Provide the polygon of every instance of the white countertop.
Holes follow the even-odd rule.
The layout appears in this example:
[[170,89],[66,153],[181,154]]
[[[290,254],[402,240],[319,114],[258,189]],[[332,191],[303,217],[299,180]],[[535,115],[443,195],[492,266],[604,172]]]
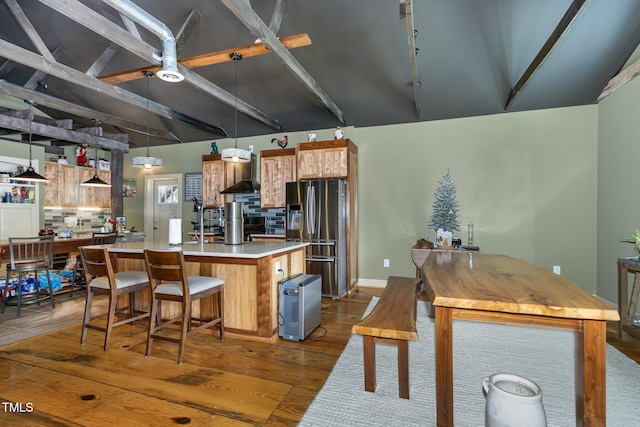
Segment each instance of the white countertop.
[[226,245],[223,243],[209,243],[201,244],[197,242],[186,242],[181,245],[170,245],[167,243],[161,243],[145,241],[143,242],[130,242],[116,243],[108,246],[110,252],[131,253],[142,253],[144,249],[159,250],[183,251],[184,255],[196,256],[226,257],[255,259],[284,252],[301,248],[308,246],[308,242],[283,242],[275,241],[253,242],[246,242],[240,245]]

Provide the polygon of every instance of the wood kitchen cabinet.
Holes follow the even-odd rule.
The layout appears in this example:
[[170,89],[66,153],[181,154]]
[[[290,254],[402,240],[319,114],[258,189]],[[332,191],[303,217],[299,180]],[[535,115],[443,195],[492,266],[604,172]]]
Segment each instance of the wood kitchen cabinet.
[[[226,196],[219,193],[229,186],[235,183],[235,177],[233,165],[223,161],[220,154],[214,154],[212,155],[202,155],[202,200],[213,199],[221,203],[223,208],[226,201],[232,201],[233,195]],[[208,203],[203,207],[208,208],[218,208],[214,203]]]
[[68,207],[77,207],[78,201],[78,187],[79,171],[77,167],[72,165],[68,165],[58,164],[57,179],[57,186],[58,192],[57,196],[58,204],[53,206]]
[[58,199],[58,164],[50,162],[44,162],[44,176],[50,181],[45,185],[44,206],[59,206]]
[[[92,168],[81,167],[50,162],[44,162],[44,169],[45,177],[51,181],[46,185],[45,200],[45,207],[64,207],[68,208],[87,207],[103,208],[107,209],[111,207],[111,189],[107,188],[85,187],[80,184],[92,178],[95,170]],[[99,170],[98,175],[104,182],[111,183],[111,171]]]
[[[87,187],[80,185],[80,184],[94,177],[95,169],[83,167],[78,167],[79,172],[78,185],[79,186],[77,207],[90,207],[111,208],[111,188]],[[111,183],[111,175],[110,171],[98,170],[98,177],[107,183]]]
[[354,143],[347,139],[342,140],[324,141],[305,143],[299,144],[296,149],[297,176],[299,180],[308,179],[331,178],[346,178],[349,174],[349,157],[352,153],[357,151]]
[[296,181],[296,153],[294,148],[289,149],[265,150],[260,153],[260,178],[261,187],[260,192],[261,208],[282,208],[286,206],[286,183]]

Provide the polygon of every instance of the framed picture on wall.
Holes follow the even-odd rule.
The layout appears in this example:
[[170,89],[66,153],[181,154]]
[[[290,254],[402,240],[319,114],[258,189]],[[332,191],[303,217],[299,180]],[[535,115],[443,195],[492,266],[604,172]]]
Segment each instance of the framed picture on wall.
[[185,196],[184,201],[193,201],[193,197],[199,198],[202,194],[202,173],[197,172],[195,173],[185,173],[185,189],[184,194]]
[[123,198],[134,198],[136,197],[137,189],[137,180],[135,179],[123,179]]

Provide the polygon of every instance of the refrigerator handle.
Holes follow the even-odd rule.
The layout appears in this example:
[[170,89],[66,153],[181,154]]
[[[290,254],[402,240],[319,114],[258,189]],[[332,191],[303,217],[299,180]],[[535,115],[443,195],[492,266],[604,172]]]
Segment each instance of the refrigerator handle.
[[310,184],[307,188],[307,197],[306,216],[307,230],[309,234],[314,235],[315,233],[315,225],[316,219],[315,210],[316,206],[315,193],[315,188]]

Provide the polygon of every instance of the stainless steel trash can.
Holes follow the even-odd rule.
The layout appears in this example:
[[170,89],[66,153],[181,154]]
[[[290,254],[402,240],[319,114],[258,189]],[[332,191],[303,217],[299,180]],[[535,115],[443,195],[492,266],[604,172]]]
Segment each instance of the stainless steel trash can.
[[244,243],[244,233],[243,210],[243,202],[228,202],[225,206],[225,230],[224,243],[228,245],[236,245]]

